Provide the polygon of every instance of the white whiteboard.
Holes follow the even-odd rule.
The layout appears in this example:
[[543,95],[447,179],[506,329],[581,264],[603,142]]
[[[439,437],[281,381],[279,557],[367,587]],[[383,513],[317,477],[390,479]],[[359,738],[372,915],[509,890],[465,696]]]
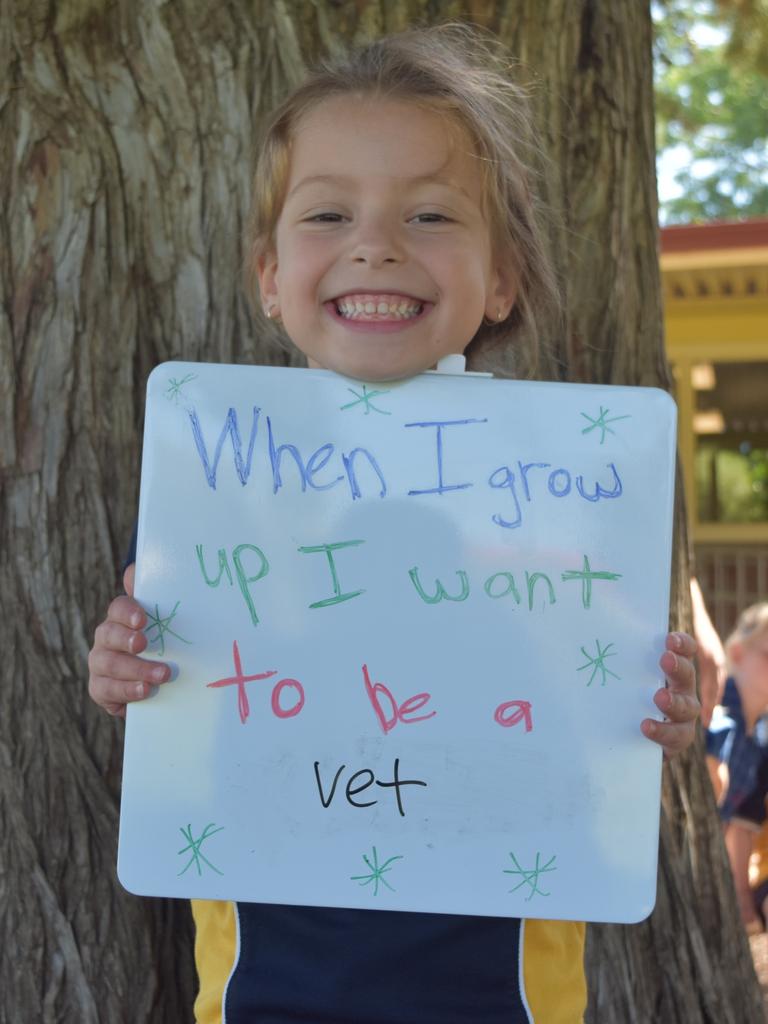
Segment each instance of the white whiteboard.
[[165,363],[149,379],[138,533],[136,595],[151,616],[149,655],[171,661],[179,677],[128,711],[118,869],[124,887],[141,894],[332,906],[628,922],[646,917],[655,901],[661,751],[639,733],[662,677],[657,665],[667,628],[673,492],[675,405],[656,389],[515,382],[432,372],[402,383],[363,384],[320,370]]

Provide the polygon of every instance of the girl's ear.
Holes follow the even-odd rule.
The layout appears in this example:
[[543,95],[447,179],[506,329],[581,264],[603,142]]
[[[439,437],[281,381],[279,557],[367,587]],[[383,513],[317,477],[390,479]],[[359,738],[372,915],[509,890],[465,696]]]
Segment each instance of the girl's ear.
[[500,262],[494,267],[491,284],[486,303],[485,314],[489,322],[499,322],[505,320],[511,312],[516,302],[518,291],[518,273],[512,261]]
[[262,305],[267,309],[278,304],[277,265],[277,259],[275,251],[269,251],[258,257],[256,264],[257,275]]

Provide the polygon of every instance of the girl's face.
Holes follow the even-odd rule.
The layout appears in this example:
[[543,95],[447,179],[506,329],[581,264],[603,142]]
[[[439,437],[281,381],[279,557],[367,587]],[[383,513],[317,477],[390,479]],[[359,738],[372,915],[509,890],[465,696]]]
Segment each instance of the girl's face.
[[444,355],[463,352],[486,315],[491,321],[507,317],[516,296],[513,274],[494,260],[490,229],[482,211],[482,170],[463,131],[445,117],[400,100],[339,96],[322,102],[300,120],[293,139],[285,202],[276,227],[275,251],[259,262],[259,279],[264,306],[278,308],[287,334],[313,365],[369,381],[404,378],[432,367]]
[[755,635],[751,636],[742,642],[734,644],[729,652],[733,673],[741,685],[747,685],[754,691],[761,692],[768,703],[768,633],[764,630]]

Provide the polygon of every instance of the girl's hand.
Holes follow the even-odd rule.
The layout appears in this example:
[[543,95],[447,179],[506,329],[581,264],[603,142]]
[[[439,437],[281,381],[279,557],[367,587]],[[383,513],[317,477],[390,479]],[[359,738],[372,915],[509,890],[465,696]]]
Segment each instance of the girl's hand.
[[147,621],[145,612],[133,598],[134,568],[131,564],[124,574],[125,595],[115,598],[109,606],[106,619],[96,628],[94,642],[88,658],[89,671],[89,693],[94,702],[112,715],[124,717],[126,704],[148,696],[152,686],[166,682],[170,676],[170,668],[163,663],[145,660],[137,656],[147,647],[147,639],[143,631]]
[[654,702],[667,719],[664,723],[648,718],[642,722],[641,728],[644,735],[662,746],[666,757],[674,756],[688,747],[694,739],[696,722],[700,715],[701,707],[697,697],[693,657],[697,648],[694,639],[686,633],[678,632],[667,635],[666,649],[659,663],[667,678],[668,686],[658,690],[654,696]]

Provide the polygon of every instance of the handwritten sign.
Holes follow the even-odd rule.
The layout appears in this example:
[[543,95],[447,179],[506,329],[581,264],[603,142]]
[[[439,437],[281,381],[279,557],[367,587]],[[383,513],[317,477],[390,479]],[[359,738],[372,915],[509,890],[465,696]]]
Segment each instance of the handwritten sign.
[[138,536],[136,594],[149,614],[149,653],[175,665],[177,679],[128,712],[119,857],[119,877],[129,890],[143,894],[488,915],[626,921],[647,916],[655,899],[661,752],[639,733],[662,677],[657,665],[667,627],[674,453],[674,405],[665,393],[652,389],[524,383],[430,372],[403,383],[363,384],[324,371],[170,363],[157,367],[149,380]]

